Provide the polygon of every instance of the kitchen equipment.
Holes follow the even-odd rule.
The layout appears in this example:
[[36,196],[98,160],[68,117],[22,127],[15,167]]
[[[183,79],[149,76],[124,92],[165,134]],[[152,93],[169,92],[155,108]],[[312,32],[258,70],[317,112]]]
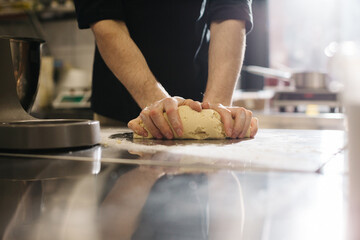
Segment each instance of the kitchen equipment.
[[293,73],[274,69],[257,66],[244,66],[243,69],[248,72],[265,77],[274,77],[287,82],[293,83],[296,89],[308,89],[327,90],[327,74],[320,72],[295,72]]
[[40,62],[40,47],[43,41],[38,39],[5,37],[0,37],[0,50],[1,54],[0,63],[0,149],[13,150],[27,150],[50,149],[81,147],[93,146],[100,142],[100,127],[98,121],[72,119],[72,120],[57,119],[55,120],[45,120],[37,119],[28,114],[25,110],[30,111],[36,92],[38,81]]
[[276,88],[271,102],[273,107],[278,108],[280,112],[284,112],[288,111],[299,112],[307,111],[309,107],[315,106],[320,109],[320,112],[328,112],[333,113],[342,111],[340,97],[338,93],[329,90],[328,76],[326,73],[318,72],[294,72],[294,73],[268,68],[257,66],[244,66],[242,70],[265,77],[278,79],[289,83],[290,87]]
[[276,91],[272,99],[272,106],[279,109],[280,112],[285,112],[290,110],[288,109],[293,109],[293,112],[301,112],[306,110],[310,106],[316,106],[321,108],[321,112],[326,112],[331,113],[342,112],[340,97],[338,93],[336,93],[324,90],[310,89],[300,89],[295,91],[289,90]]
[[58,108],[62,109],[67,108],[90,108],[91,88],[91,77],[83,70],[74,68],[70,68],[63,71],[60,78],[59,90],[52,104],[54,108]]
[[10,43],[11,53],[15,79],[16,83],[16,90],[21,104],[26,111],[29,112],[31,108],[35,98],[38,85],[38,80],[40,65],[40,46],[44,41],[39,39],[21,38],[6,38]]

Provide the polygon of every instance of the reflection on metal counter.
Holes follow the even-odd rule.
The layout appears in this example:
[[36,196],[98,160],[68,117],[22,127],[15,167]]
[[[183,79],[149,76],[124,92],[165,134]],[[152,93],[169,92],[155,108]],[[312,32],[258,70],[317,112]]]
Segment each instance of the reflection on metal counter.
[[[0,157],[0,185],[2,193],[0,209],[1,238],[5,240],[14,239],[79,239],[94,240],[103,239],[227,239],[249,239],[256,240],[265,239],[342,239],[344,220],[343,180],[341,175],[307,174],[276,172],[239,171],[192,169],[185,166],[171,167],[156,165],[144,165],[113,163],[103,163],[100,173],[92,174],[92,157],[85,161],[81,161],[9,157]],[[26,171],[17,167],[24,163],[32,167],[32,175],[25,178]],[[59,169],[68,169],[60,174]]]

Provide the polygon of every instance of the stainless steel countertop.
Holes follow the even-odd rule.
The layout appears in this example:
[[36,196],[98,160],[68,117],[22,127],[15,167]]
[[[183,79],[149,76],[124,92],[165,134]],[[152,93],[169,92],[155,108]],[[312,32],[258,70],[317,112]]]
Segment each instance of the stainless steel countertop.
[[0,212],[0,233],[3,239],[121,239],[163,239],[277,239],[344,239],[347,198],[347,177],[344,156],[344,131],[261,129],[255,139],[240,141],[233,140],[213,141],[187,141],[131,140],[128,129],[102,129],[102,144],[88,149],[80,149],[62,152],[0,153]]

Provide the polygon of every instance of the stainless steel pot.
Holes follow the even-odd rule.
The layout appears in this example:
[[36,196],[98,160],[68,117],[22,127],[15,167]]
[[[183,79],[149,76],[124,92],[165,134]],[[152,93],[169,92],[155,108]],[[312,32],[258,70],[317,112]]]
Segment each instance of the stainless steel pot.
[[284,81],[294,82],[295,89],[328,90],[328,77],[326,73],[318,72],[296,72],[292,73],[269,68],[262,67],[256,66],[244,66],[243,69],[248,72],[265,77],[270,77],[277,78]]
[[30,111],[35,99],[38,85],[39,72],[40,68],[41,46],[44,41],[40,39],[19,37],[0,36],[0,38],[9,40],[11,50],[12,62],[14,70],[14,75],[15,77],[17,94],[19,98],[21,104],[24,109],[29,112]]

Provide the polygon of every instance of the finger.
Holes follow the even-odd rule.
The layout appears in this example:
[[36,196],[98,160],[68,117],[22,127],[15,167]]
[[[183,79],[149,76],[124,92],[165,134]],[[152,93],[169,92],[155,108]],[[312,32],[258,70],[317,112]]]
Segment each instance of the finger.
[[212,104],[208,102],[203,102],[202,105],[203,109],[212,109],[216,111],[220,114],[221,120],[224,125],[225,133],[227,137],[231,137],[233,129],[233,121],[231,113],[231,111],[223,106],[222,104]]
[[234,119],[234,124],[233,131],[231,137],[232,138],[237,138],[241,134],[243,130],[243,126],[245,125],[246,118],[246,114],[244,110],[245,109],[239,108],[238,108],[230,110],[232,111],[232,115]]
[[219,107],[214,109],[216,111],[220,114],[222,122],[223,122],[226,135],[226,136],[230,137],[232,136],[233,126],[233,119],[230,111],[227,109],[223,107]]
[[252,138],[257,134],[258,130],[258,118],[254,117],[253,117],[251,121],[251,128],[250,137]]
[[164,136],[168,139],[172,139],[173,138],[173,134],[168,123],[165,118],[163,112],[163,107],[158,107],[160,108],[154,108],[150,110],[150,114],[149,114],[152,121],[156,127],[161,133]]
[[203,109],[210,109],[210,103],[208,102],[204,102],[201,104]]
[[[178,102],[172,99],[164,102],[164,108],[168,118],[168,120],[171,126],[179,137],[183,135],[183,128],[180,117],[178,111]],[[171,136],[173,135],[171,131]]]
[[182,105],[187,105],[194,110],[198,112],[201,112],[202,108],[201,103],[197,101],[193,101],[192,99],[186,99],[183,103]]
[[163,137],[161,133],[157,127],[154,124],[152,120],[149,115],[150,114],[150,110],[144,110],[140,113],[140,117],[148,131],[152,134],[155,138],[160,139]]
[[251,122],[252,118],[252,114],[253,115],[251,111],[244,109],[245,111],[246,116],[245,121],[245,125],[244,123],[242,131],[239,137],[240,138],[244,138],[246,136],[247,132],[250,127]]
[[127,126],[137,134],[141,136],[146,137],[148,136],[148,132],[140,125],[141,119],[142,118],[138,117],[134,119],[130,121],[129,121]]
[[178,102],[178,106],[183,105],[183,102],[186,100],[184,98],[177,96],[173,97],[173,99],[174,99]]

